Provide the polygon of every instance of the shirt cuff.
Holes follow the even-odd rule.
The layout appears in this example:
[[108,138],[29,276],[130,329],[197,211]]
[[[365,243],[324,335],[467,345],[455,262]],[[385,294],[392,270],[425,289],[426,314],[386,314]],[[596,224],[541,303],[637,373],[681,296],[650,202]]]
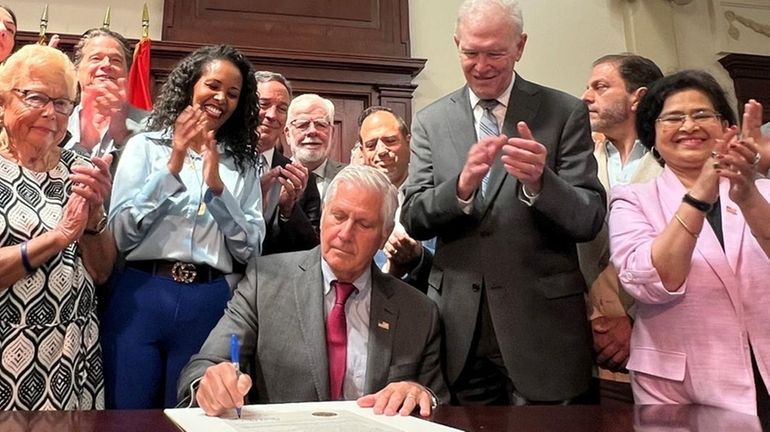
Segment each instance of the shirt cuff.
[[525,204],[530,207],[533,206],[540,195],[540,192],[532,194],[527,191],[526,186],[521,185],[518,196],[519,200]]
[[195,396],[198,386],[203,377],[199,377],[191,382],[189,386],[190,395],[190,399],[188,404],[185,408],[191,408],[196,406],[195,401],[196,401]]
[[467,215],[471,214],[473,209],[473,200],[475,196],[475,192],[468,200],[464,200],[459,197],[457,197],[458,205],[459,205],[462,212]]

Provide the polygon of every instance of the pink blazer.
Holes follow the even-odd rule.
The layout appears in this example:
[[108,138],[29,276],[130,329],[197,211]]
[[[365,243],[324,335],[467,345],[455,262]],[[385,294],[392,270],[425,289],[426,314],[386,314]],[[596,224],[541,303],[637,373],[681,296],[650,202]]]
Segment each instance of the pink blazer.
[[[631,353],[628,365],[635,388],[644,388],[644,394],[657,394],[659,398],[636,397],[639,404],[670,403],[694,403],[715,406],[756,415],[755,396],[749,347],[750,339],[762,375],[766,383],[770,377],[770,261],[751,233],[737,205],[729,199],[727,180],[720,183],[722,225],[725,247],[724,252],[710,225],[705,221],[693,253],[691,270],[687,279],[677,292],[668,292],[663,286],[651,258],[651,246],[654,239],[672,219],[686,189],[668,168],[663,173],[652,182],[619,187],[613,190],[609,225],[610,229],[611,260],[618,269],[623,288],[637,300],[638,310],[631,341]],[[757,180],[757,186],[767,200],[770,195],[770,180]]]

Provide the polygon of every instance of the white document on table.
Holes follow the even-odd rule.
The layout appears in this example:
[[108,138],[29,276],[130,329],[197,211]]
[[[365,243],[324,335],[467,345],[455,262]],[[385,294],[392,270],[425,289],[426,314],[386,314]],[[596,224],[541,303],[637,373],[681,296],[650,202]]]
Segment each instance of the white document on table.
[[179,426],[187,432],[253,432],[265,431],[278,432],[301,431],[326,432],[359,432],[363,431],[378,432],[430,432],[459,431],[456,429],[410,416],[393,416],[375,415],[371,408],[359,408],[354,400],[340,402],[316,402],[281,404],[247,405],[242,408],[241,418],[236,417],[235,411],[222,417],[207,417],[200,408],[165,409],[164,413]]

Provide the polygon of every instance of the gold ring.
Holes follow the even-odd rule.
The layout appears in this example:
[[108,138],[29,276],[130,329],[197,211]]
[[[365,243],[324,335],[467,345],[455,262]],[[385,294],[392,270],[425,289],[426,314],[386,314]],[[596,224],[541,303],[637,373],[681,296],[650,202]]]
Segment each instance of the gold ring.
[[411,398],[412,399],[416,399],[416,396],[412,394],[407,394],[406,397],[407,399]]

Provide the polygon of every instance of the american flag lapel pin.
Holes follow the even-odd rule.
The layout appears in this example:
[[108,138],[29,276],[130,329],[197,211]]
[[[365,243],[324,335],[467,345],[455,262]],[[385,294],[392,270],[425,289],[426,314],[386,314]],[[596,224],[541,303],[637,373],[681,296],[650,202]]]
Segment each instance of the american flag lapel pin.
[[384,321],[379,321],[377,326],[385,330],[389,330],[390,326],[390,325],[388,322]]
[[738,213],[737,209],[734,208],[728,205],[726,207],[727,212],[733,215],[737,215]]

